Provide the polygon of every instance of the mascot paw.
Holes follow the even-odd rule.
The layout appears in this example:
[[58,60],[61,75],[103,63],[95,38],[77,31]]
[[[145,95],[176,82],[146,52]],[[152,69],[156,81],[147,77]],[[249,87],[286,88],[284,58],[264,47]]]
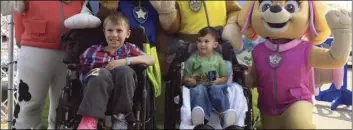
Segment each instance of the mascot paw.
[[168,1],[170,0],[166,1],[160,1],[154,0],[149,2],[151,3],[151,4],[156,10],[159,14],[168,13],[172,12],[175,8],[175,1],[172,0]]
[[241,49],[243,45],[242,40],[242,34],[240,32],[240,27],[236,24],[227,24],[224,28],[222,34],[222,39],[226,41],[230,42],[233,48],[233,50],[239,50]]
[[94,28],[98,27],[101,23],[100,19],[91,14],[87,13],[79,13],[81,14],[77,14],[65,20],[64,23],[65,27],[71,29],[81,29],[90,28]]
[[352,28],[351,21],[352,23],[352,17],[351,12],[345,9],[334,9],[329,11],[328,11],[326,15],[326,19],[329,26],[331,30],[343,29],[347,29],[351,30]]

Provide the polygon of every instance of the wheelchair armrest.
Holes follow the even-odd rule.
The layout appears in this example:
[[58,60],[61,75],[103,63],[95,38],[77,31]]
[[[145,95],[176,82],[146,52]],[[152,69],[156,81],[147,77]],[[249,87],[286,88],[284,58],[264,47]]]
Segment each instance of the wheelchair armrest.
[[142,71],[146,69],[147,69],[148,65],[144,64],[136,64],[134,65],[129,65],[130,67],[136,71]]
[[233,73],[233,82],[236,82],[240,84],[240,85],[244,85],[245,81],[245,72],[248,68],[247,66],[239,64],[234,65],[232,66],[233,70],[232,69]]
[[248,66],[242,64],[238,64],[238,67],[243,71],[247,71],[249,69]]

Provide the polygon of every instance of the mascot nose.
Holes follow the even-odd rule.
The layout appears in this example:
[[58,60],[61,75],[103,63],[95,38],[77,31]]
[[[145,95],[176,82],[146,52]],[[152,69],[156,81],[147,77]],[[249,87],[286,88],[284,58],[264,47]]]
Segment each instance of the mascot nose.
[[270,7],[270,11],[274,13],[277,13],[281,11],[282,9],[283,8],[278,5],[274,5]]

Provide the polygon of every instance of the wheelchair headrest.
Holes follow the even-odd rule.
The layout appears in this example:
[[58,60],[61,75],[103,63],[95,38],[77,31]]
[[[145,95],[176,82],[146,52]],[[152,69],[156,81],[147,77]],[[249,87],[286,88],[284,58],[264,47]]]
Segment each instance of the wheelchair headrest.
[[[189,44],[188,49],[187,49],[189,54],[192,54],[198,51],[197,48],[197,44]],[[216,49],[215,47],[215,51],[221,54],[222,54],[222,48],[221,44],[219,45],[218,46]]]
[[[223,31],[223,27],[221,26],[215,26],[217,27],[213,27],[217,30],[217,34],[216,39],[219,43],[218,47],[215,50],[215,51],[221,53],[222,55],[222,45],[224,42],[221,37],[222,31]],[[191,44],[190,42],[186,42],[182,40],[178,41],[185,44],[188,44],[189,45],[188,49],[188,53],[191,54],[195,52],[197,52],[197,44],[193,43],[195,44]]]
[[[186,61],[192,54],[197,53],[197,45],[194,43],[186,42],[182,40],[179,40],[178,43],[180,45],[176,54],[174,61],[176,64]],[[237,60],[235,52],[234,53],[233,48],[229,42],[222,41],[219,45],[215,50],[217,52],[222,55],[223,59],[229,61],[234,65],[239,64],[239,63]]]
[[[177,41],[180,43],[177,43],[181,45],[179,49],[179,53],[184,55],[186,56],[185,58],[189,57],[189,56],[198,52],[197,45],[196,43],[186,42],[182,40]],[[220,43],[217,48],[214,50],[217,52],[221,54],[222,54],[222,47]]]
[[143,49],[143,43],[148,43],[148,38],[145,32],[145,29],[142,27],[139,27],[135,28],[131,28],[131,33],[129,38],[125,40],[127,41],[125,42],[129,42],[134,44],[140,48],[141,49]]

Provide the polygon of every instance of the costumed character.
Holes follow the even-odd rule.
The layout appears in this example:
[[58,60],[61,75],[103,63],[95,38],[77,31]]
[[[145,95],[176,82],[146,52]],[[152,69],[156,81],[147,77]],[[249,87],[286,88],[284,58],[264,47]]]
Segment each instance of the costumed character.
[[218,26],[224,27],[222,34],[222,39],[231,43],[233,49],[237,50],[241,48],[241,36],[240,29],[236,23],[238,13],[241,9],[239,5],[236,1],[203,1],[192,0],[188,1],[150,1],[155,8],[159,14],[159,18],[161,26],[167,33],[172,34],[176,34],[174,38],[169,39],[169,43],[164,47],[168,48],[168,63],[170,63],[174,53],[177,51],[179,45],[177,44],[180,39],[187,42],[196,43],[197,37],[197,32],[201,29],[207,26],[217,27]]
[[[120,1],[118,0],[114,1],[110,1],[102,0],[100,1],[89,1],[87,5],[85,10],[82,10],[82,13],[76,15],[69,18],[65,20],[65,26],[71,29],[81,29],[90,28],[86,22],[86,17],[97,17],[101,20],[104,20],[107,16],[113,12],[119,11],[126,16],[129,20],[130,28],[132,29],[142,27],[145,32],[147,36],[148,42],[151,44],[143,44],[143,50],[145,53],[154,57],[155,63],[154,65],[147,68],[147,73],[148,77],[152,84],[154,88],[156,97],[161,94],[161,74],[158,57],[156,46],[157,42],[157,35],[161,33],[158,30],[159,21],[158,20],[158,14],[151,4],[147,1]],[[101,41],[105,41],[103,36]],[[104,35],[102,33],[98,35]],[[99,27],[102,28],[102,26]]]
[[[257,1],[247,2],[238,17],[238,23],[243,29],[244,34],[250,39],[260,36],[266,38],[266,41],[256,46],[252,52],[253,64],[248,75],[246,77],[246,85],[249,87],[257,87],[259,95],[258,104],[260,110],[263,128],[268,129],[314,129],[312,109],[313,109],[312,99],[313,89],[315,85],[314,80],[313,68],[326,69],[335,69],[340,68],[347,63],[352,41],[351,13],[344,9],[332,10],[328,11],[327,5],[319,1],[303,1]],[[334,39],[331,49],[320,48],[314,45],[323,43],[327,39],[332,32]],[[304,35],[307,40],[303,39]]]
[[[53,129],[55,125],[56,110],[61,90],[65,85],[67,67],[62,61],[64,54],[64,47],[61,41],[61,35],[68,30],[63,25],[63,20],[80,12],[84,2],[80,1],[27,1],[20,0],[22,1],[1,1],[1,13],[4,15],[14,14],[14,21],[16,42],[21,44],[18,66],[19,75],[18,96],[19,105],[16,103],[14,115],[15,118],[14,123],[16,129],[41,129],[41,117],[46,98],[49,91],[50,107],[48,119],[48,129]],[[93,19],[93,25],[95,20]]]

